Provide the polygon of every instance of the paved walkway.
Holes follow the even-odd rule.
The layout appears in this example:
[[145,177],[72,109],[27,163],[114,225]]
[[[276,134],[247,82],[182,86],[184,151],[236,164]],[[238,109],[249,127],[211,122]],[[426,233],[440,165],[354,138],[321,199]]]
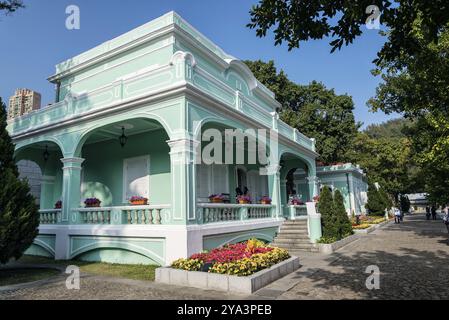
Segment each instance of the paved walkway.
[[[427,222],[423,216],[408,216],[401,225],[391,224],[368,235],[350,244],[331,255],[305,253],[300,256],[302,267],[296,272],[281,279],[259,291],[254,296],[241,296],[225,294],[217,292],[158,284],[152,282],[131,280],[89,275],[84,275],[81,279],[81,290],[66,290],[64,277],[57,277],[46,283],[16,290],[0,292],[0,299],[191,299],[195,300],[208,299],[414,299],[449,299],[449,250],[447,230],[441,220]],[[374,264],[380,268],[380,290],[368,290],[364,284],[369,275],[365,273],[366,267]]]

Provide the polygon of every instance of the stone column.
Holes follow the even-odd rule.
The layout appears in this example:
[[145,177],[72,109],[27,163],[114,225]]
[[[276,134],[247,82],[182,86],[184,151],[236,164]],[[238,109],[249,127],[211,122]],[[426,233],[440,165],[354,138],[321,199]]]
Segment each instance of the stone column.
[[[63,166],[62,201],[61,219],[60,223],[67,225],[71,223],[71,212],[72,208],[77,208],[80,206],[81,188],[81,166],[84,160],[85,159],[72,157],[74,158],[65,158],[61,159]],[[68,227],[58,229],[56,232],[55,247],[55,260],[67,260],[70,256],[70,236]]]
[[314,243],[322,237],[321,215],[321,214],[316,212],[316,203],[314,202],[306,202],[308,217],[308,229],[309,237],[312,243]]
[[[195,163],[195,158],[198,142],[188,138],[180,138],[173,140],[167,141],[170,147],[172,196],[171,207],[171,218],[174,224],[183,225],[185,226],[199,222],[200,217],[197,216],[196,209],[195,174],[196,176]],[[167,239],[167,248],[176,248],[177,257],[187,257],[194,253],[201,252],[203,248],[202,236],[200,238],[195,230],[182,229],[184,230],[177,232],[177,236]]]
[[269,192],[272,199],[272,203],[275,207],[274,208],[273,218],[274,217],[278,218],[283,216],[282,209],[281,187],[280,178],[280,171],[281,167],[278,165],[272,165],[267,167],[266,173],[268,176],[269,188]]
[[313,197],[317,196],[319,193],[319,189],[318,185],[319,179],[315,174],[315,172],[311,173],[309,173],[309,176],[307,178],[309,186],[309,191],[310,199],[308,200],[312,201],[313,199]]
[[81,198],[81,174],[82,164],[85,159],[79,158],[72,157],[74,158],[64,158],[60,160],[63,162],[63,174],[62,201],[62,209],[61,222],[64,224],[69,224],[70,220],[71,212],[72,208],[77,208],[80,206]]
[[172,207],[171,209],[173,222],[177,224],[187,224],[196,220],[197,219],[195,211],[195,173],[194,158],[196,141],[189,139],[182,138],[180,139],[167,141],[170,147],[172,190]]

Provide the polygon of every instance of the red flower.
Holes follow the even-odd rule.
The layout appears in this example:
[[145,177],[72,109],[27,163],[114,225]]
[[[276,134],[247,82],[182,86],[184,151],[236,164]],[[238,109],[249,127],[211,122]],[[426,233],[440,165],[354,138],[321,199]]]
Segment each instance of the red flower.
[[261,253],[265,253],[269,251],[273,250],[273,248],[267,247],[262,247],[256,248],[251,252],[247,251],[247,242],[244,243],[230,244],[223,247],[214,249],[207,253],[200,253],[192,255],[189,259],[197,259],[202,261],[205,263],[222,263],[236,261],[245,258],[249,258],[254,254]]

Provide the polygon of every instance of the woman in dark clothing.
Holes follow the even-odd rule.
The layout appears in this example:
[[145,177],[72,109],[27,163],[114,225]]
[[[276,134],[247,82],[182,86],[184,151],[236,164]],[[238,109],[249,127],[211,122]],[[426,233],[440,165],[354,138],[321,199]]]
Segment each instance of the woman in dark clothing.
[[430,207],[428,206],[426,206],[426,216],[427,220],[430,220],[431,213],[430,212]]
[[437,216],[436,207],[434,204],[431,209],[432,219],[435,220],[436,220],[436,214]]

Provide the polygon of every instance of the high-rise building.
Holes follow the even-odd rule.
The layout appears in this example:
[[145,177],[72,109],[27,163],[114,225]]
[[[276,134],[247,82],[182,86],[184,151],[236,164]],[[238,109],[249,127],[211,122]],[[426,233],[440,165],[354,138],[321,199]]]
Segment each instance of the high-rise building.
[[33,111],[39,109],[41,105],[41,97],[40,93],[27,89],[17,89],[14,96],[10,97],[9,102],[8,115],[8,119],[10,119],[21,116],[28,113]]

